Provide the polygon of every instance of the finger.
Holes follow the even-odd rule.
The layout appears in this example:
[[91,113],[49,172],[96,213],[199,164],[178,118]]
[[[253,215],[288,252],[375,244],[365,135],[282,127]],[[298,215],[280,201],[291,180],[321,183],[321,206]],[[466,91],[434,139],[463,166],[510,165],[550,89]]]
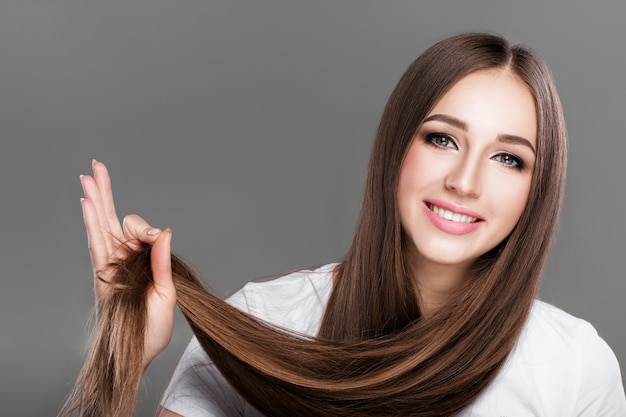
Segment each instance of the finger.
[[141,217],[135,214],[125,216],[123,223],[123,233],[128,244],[133,248],[141,247],[141,243],[146,243],[150,244],[156,241],[161,233],[160,229],[151,226]]
[[107,265],[108,261],[108,254],[102,231],[100,227],[96,210],[92,201],[88,199],[84,198],[81,201],[84,223],[85,224],[88,237],[88,246],[92,259],[92,263],[95,269],[100,269]]
[[96,227],[96,223],[101,230],[104,241],[110,253],[119,245],[119,242],[123,240],[123,235],[113,236],[107,220],[104,214],[101,197],[98,187],[93,178],[87,175],[82,175],[80,178],[86,200],[89,200],[93,206],[95,217],[92,221],[92,226]]
[[175,288],[173,283],[171,267],[171,229],[168,228],[159,235],[152,248],[151,257],[151,264],[155,291],[163,298],[167,299],[172,302],[175,302]]
[[102,205],[102,215],[106,218],[109,229],[114,236],[122,236],[122,228],[116,213],[111,184],[110,176],[106,167],[102,162],[99,162],[94,159],[92,162],[92,168],[94,175],[94,179],[99,191]]
[[[109,260],[107,246],[104,238],[103,233],[98,221],[98,216],[93,202],[88,199],[83,198],[81,201],[84,222],[86,227],[88,238],[88,247],[94,272],[94,277],[101,276],[104,280],[106,278],[103,274],[108,264]],[[96,277],[95,282],[96,295],[98,295],[103,284]]]

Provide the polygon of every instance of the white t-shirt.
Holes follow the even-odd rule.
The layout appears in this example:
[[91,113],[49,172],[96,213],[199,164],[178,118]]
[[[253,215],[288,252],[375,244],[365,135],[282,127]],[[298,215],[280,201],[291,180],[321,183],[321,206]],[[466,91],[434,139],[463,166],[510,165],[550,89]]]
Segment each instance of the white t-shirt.
[[[613,352],[590,324],[538,299],[532,307],[528,320],[514,349],[496,378],[471,405],[460,412],[459,417],[626,417],[626,399],[617,360]],[[311,335],[316,334],[332,287],[332,270],[336,264],[329,264],[314,270],[299,271],[271,281],[249,283],[228,299],[229,303],[244,311],[277,325]],[[180,360],[162,401],[165,408],[186,417],[216,416],[223,417],[241,416],[258,417],[263,416],[237,394],[212,363],[194,337]]]

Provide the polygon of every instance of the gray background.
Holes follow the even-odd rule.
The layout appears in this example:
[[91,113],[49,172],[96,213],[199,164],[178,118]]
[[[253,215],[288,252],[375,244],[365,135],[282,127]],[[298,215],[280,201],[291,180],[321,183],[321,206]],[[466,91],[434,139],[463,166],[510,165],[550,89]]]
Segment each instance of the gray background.
[[[26,416],[54,416],[80,368],[88,334],[88,318],[92,302],[90,268],[79,203],[79,174],[89,172],[91,157],[109,164],[120,215],[137,211],[157,226],[174,228],[174,250],[197,266],[218,294],[227,294],[255,277],[339,259],[348,247],[359,207],[368,154],[383,105],[405,67],[426,47],[446,36],[469,30],[491,30],[536,49],[551,66],[564,104],[570,135],[570,165],[564,216],[542,290],[542,298],[592,322],[626,365],[624,256],[625,252],[626,142],[624,138],[626,3],[621,0],[580,1],[492,0],[419,2],[397,1],[299,1],[267,2],[128,0],[121,1],[3,0],[0,4],[0,119],[3,138],[0,158],[2,286],[0,292],[0,400],[3,410]],[[150,416],[190,334],[185,324],[179,320],[173,342],[148,373],[137,416]]]

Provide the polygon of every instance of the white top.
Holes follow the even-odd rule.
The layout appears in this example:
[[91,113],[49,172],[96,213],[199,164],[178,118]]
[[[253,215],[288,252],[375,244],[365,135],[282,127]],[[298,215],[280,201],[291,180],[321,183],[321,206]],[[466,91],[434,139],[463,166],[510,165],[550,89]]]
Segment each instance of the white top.
[[[603,417],[626,417],[626,398],[616,357],[610,348],[590,324],[544,302],[536,300],[533,306],[528,320],[516,345],[500,373],[472,404],[460,413],[458,417],[563,417],[568,416]],[[274,324],[311,335],[316,334],[332,287],[332,270],[335,264],[329,264],[313,271],[299,271],[271,281],[249,283],[229,298],[228,302],[242,310]],[[237,416],[258,417],[262,415],[238,395],[214,366],[194,337],[180,360],[162,401],[165,408],[186,417],[214,416],[225,417]]]

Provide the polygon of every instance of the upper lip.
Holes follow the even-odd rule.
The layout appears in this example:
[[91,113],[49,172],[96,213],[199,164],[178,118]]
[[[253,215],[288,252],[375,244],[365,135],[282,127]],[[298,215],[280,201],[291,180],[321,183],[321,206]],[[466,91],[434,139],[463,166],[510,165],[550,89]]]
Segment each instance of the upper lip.
[[439,200],[425,200],[425,203],[437,206],[446,210],[463,215],[466,215],[477,219],[478,220],[484,220],[482,216],[477,213],[466,208],[455,205],[455,204]]

